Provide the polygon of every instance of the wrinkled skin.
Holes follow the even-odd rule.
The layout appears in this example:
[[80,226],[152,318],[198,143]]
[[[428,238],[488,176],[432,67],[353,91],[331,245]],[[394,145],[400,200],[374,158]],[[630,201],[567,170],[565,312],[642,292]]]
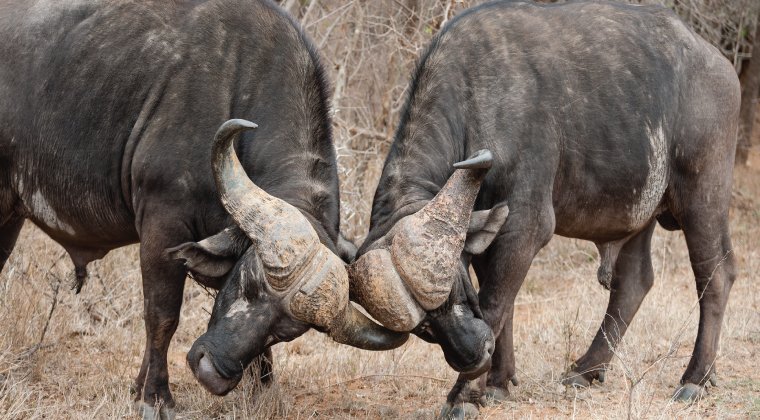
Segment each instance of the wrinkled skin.
[[[236,150],[248,175],[265,191],[291,204],[303,213],[326,247],[337,253],[339,217],[338,181],[329,117],[328,88],[317,54],[292,18],[268,0],[243,0],[170,2],[118,0],[45,1],[9,0],[0,5],[0,155],[0,269],[6,263],[25,219],[29,219],[69,251],[81,284],[86,280],[86,264],[117,247],[139,242],[147,341],[143,360],[133,388],[141,415],[151,417],[158,401],[162,418],[173,417],[174,400],[169,389],[167,350],[178,323],[187,272],[209,287],[223,288],[230,269],[249,248],[250,241],[234,231],[228,247],[210,256],[203,272],[186,268],[184,260],[168,258],[166,250],[219,235],[235,224],[220,202],[209,165],[212,139],[219,125],[234,116],[257,122],[261,127],[238,138]],[[262,292],[256,301],[258,315],[268,313],[261,330],[287,340],[307,327],[293,320]],[[245,364],[265,349],[265,336],[253,339],[247,351],[227,350]],[[211,321],[221,334],[242,333],[239,326],[225,319]],[[212,358],[231,378],[239,374],[238,367],[222,366],[223,355]],[[271,361],[263,361],[262,373],[271,372]]]
[[[464,252],[454,271],[450,273],[452,286],[447,298],[442,305],[424,312],[424,316],[417,325],[409,330],[426,341],[440,344],[447,362],[464,377],[474,379],[487,372],[491,365],[491,358],[494,348],[494,336],[490,327],[485,321],[479,307],[478,298],[469,275],[469,254]],[[493,232],[486,231],[494,225],[502,226],[508,213],[506,206],[500,205],[491,210],[479,211],[470,217],[465,250],[479,252],[490,244],[495,236]],[[406,212],[400,212],[406,216],[397,221],[392,220],[392,228],[378,240],[370,236],[359,250],[357,261],[361,261],[366,253],[386,248],[403,234],[399,228],[409,221]],[[421,206],[416,204],[410,213],[415,213]],[[374,314],[379,319],[382,323],[383,317],[379,314]],[[371,314],[372,308],[365,305]]]
[[[244,368],[266,349],[279,342],[293,340],[307,331],[311,326],[292,315],[286,308],[282,299],[270,288],[263,275],[259,260],[254,249],[250,248],[232,271],[239,274],[226,283],[217,295],[211,317],[208,324],[208,331],[196,340],[187,356],[188,364],[204,386],[211,392],[217,395],[224,395],[235,387],[242,377]],[[201,360],[204,356],[210,369],[203,370]]]
[[[221,293],[217,296],[207,332],[195,342],[187,357],[188,365],[200,383],[212,393],[223,396],[236,386],[243,374],[243,370],[256,355],[263,354],[271,362],[269,346],[283,340],[290,341],[313,327],[325,332],[337,342],[369,350],[385,350],[398,347],[408,339],[408,333],[388,330],[376,324],[349,303],[349,280],[345,263],[336,254],[353,254],[354,247],[345,247],[343,241],[338,241],[341,252],[326,245],[308,217],[292,205],[267,193],[250,180],[235,152],[233,143],[236,136],[245,131],[257,128],[256,124],[242,119],[233,119],[223,123],[215,135],[211,163],[215,181],[222,203],[237,225],[201,242],[189,242],[166,251],[170,258],[184,261],[189,270],[209,278],[225,273],[227,278]],[[241,234],[250,240],[250,246],[237,261],[237,252],[249,244]]]
[[438,340],[449,364],[467,378],[477,378],[489,369],[494,346],[494,336],[479,310],[477,294],[469,277],[469,253],[480,253],[489,245],[508,215],[508,207],[502,203],[489,210],[472,213],[471,209],[483,178],[492,164],[493,157],[490,151],[483,149],[474,153],[465,161],[456,163],[457,170],[430,201],[405,207],[402,218],[393,221],[392,228],[379,239],[370,237],[364,244],[352,268],[351,295],[387,328],[398,331],[412,331],[429,341]]
[[[692,32],[669,9],[596,2],[543,5],[522,1],[484,3],[457,16],[433,39],[413,74],[408,98],[375,195],[368,238],[359,251],[359,257],[385,240],[397,223],[429,202],[453,172],[451,165],[479,149],[490,149],[495,159],[475,202],[475,210],[486,210],[505,202],[511,212],[486,248],[464,253],[461,273],[469,258],[480,282],[478,305],[470,305],[473,315],[460,318],[474,325],[486,322],[496,338],[490,371],[476,379],[463,374],[448,397],[441,417],[470,415],[489,397],[502,400],[509,396],[508,383],[517,381],[512,337],[514,300],[534,256],[554,234],[596,242],[601,254],[598,282],[612,290],[602,325],[586,354],[568,368],[566,383],[584,385],[603,378],[604,367],[653,282],[650,243],[655,224],[683,230],[696,282],[697,296],[701,296],[699,329],[694,349],[675,397],[689,400],[703,395],[706,382],[713,376],[723,313],[737,269],[727,228],[740,93],[738,80],[731,64],[716,50]],[[442,343],[448,363],[459,368],[470,364],[472,350],[445,344],[465,337],[464,326],[433,320],[450,318],[452,313],[427,313],[428,332],[421,327],[413,330],[424,338]]]
[[[439,344],[443,350],[447,363],[464,377],[471,379],[476,379],[491,368],[491,358],[494,348],[494,340],[490,327],[483,321],[469,273],[462,270],[465,264],[461,264],[457,274],[457,279],[447,302],[440,307],[428,312],[426,317],[413,333],[426,341]],[[467,286],[472,290],[468,297]],[[452,330],[457,333],[451,335]]]

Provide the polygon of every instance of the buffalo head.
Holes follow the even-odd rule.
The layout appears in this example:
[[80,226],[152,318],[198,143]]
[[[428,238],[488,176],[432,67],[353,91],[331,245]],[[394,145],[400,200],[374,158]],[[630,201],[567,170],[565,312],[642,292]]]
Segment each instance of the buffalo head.
[[427,341],[440,343],[448,364],[467,377],[477,377],[489,369],[494,348],[494,338],[491,328],[483,321],[478,304],[478,298],[469,276],[469,255],[483,252],[497,234],[509,211],[505,204],[486,211],[472,213],[472,209],[481,184],[493,160],[490,150],[480,150],[465,161],[454,165],[456,170],[436,196],[417,211],[398,220],[384,236],[362,247],[360,258],[350,267],[351,295],[374,317],[389,329],[401,332],[411,331]]
[[223,205],[238,226],[197,243],[187,243],[167,251],[172,258],[183,260],[193,272],[205,277],[226,277],[217,296],[207,330],[193,345],[187,356],[188,363],[196,378],[213,394],[224,395],[236,386],[242,376],[245,367],[268,347],[278,342],[293,340],[313,327],[325,332],[337,342],[368,350],[384,350],[398,347],[406,341],[408,334],[389,330],[372,322],[349,303],[348,275],[343,261],[322,243],[313,226],[301,212],[286,202],[268,194],[254,184],[245,173],[234,151],[233,140],[236,135],[257,125],[243,120],[230,120],[221,126],[216,135],[212,152],[212,163],[215,181]]

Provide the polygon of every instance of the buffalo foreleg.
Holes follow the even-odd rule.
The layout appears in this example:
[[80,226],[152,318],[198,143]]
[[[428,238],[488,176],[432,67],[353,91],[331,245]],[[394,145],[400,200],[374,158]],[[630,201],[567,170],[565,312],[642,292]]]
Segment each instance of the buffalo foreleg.
[[167,363],[168,348],[172,337],[178,325],[186,273],[185,268],[179,263],[166,261],[162,258],[164,250],[170,245],[159,239],[154,241],[143,240],[141,250],[141,263],[143,276],[144,314],[146,333],[146,346],[142,365],[134,386],[136,410],[142,418],[154,418],[157,409],[162,420],[174,418],[174,401],[169,388],[169,379]]
[[653,285],[654,276],[651,259],[651,239],[656,223],[654,219],[645,228],[630,239],[622,247],[615,264],[614,275],[611,276],[610,298],[602,324],[586,353],[571,366],[563,377],[563,384],[586,387],[590,385],[594,379],[604,382],[605,366],[613,357],[613,353],[626,331],[644,298]]
[[482,375],[481,377],[474,380],[469,380],[460,375],[454,386],[448,395],[447,400],[440,413],[439,420],[474,418],[478,417],[478,405],[486,405],[486,397],[483,391],[485,383],[486,375]]
[[[491,325],[497,340],[492,360],[492,365],[487,378],[487,397],[497,400],[502,400],[508,398],[508,383],[517,384],[513,337],[514,301],[536,254],[550,240],[554,230],[553,211],[536,211],[514,212],[515,217],[519,214],[538,214],[544,216],[531,220],[522,220],[518,218],[508,218],[500,236],[494,241],[484,257],[479,259],[487,263],[479,294],[480,306],[486,322]],[[532,226],[532,229],[525,229],[525,226]],[[548,205],[543,209],[552,209]]]
[[548,212],[537,209],[520,211],[520,206],[515,203],[515,210],[507,219],[498,236],[494,240],[484,254],[473,258],[473,264],[480,281],[479,302],[484,321],[492,328],[497,341],[492,358],[492,366],[484,381],[483,377],[470,381],[460,376],[454,388],[449,394],[441,417],[463,418],[469,415],[473,408],[485,403],[490,399],[505,399],[509,396],[508,386],[509,382],[516,383],[515,376],[516,371],[513,342],[513,325],[514,301],[535,255],[551,238],[554,228],[553,212],[550,205],[543,207]]

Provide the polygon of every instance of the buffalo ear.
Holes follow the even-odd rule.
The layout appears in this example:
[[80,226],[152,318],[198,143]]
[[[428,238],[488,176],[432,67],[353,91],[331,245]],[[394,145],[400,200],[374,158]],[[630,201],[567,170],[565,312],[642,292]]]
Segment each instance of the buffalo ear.
[[212,278],[222,277],[228,273],[251,244],[250,240],[239,227],[235,226],[226,229],[217,234],[198,242],[188,242],[166,250],[168,257],[177,260],[184,260],[187,267],[191,272]]
[[501,203],[489,210],[476,211],[471,214],[464,251],[475,255],[483,253],[495,238],[508,216],[509,210],[506,203]]

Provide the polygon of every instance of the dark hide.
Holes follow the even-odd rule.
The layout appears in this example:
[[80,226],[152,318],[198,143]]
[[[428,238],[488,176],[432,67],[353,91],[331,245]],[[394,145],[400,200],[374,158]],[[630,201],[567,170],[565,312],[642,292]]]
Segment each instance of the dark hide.
[[[254,247],[250,247],[233,270],[238,274],[225,283],[217,296],[208,327],[208,331],[196,340],[187,356],[188,364],[205,387],[211,392],[218,395],[225,395],[236,386],[242,377],[244,368],[257,356],[274,344],[284,341],[290,341],[305,333],[310,326],[293,317],[282,303],[281,297],[274,293],[265,278],[261,262]],[[204,373],[199,362],[204,356],[214,371]]]
[[[147,340],[143,363],[137,378],[135,399],[171,408],[175,405],[168,386],[167,349],[178,322],[188,261],[202,283],[222,288],[221,276],[232,267],[251,242],[219,237],[202,240],[235,225],[220,202],[212,176],[210,154],[215,131],[229,118],[241,118],[256,122],[260,128],[241,135],[236,152],[251,179],[267,192],[290,203],[306,215],[324,243],[334,250],[338,240],[339,212],[338,182],[329,116],[328,87],[318,56],[295,21],[269,0],[162,1],[96,0],[45,1],[11,0],[0,3],[0,259],[0,269],[8,258],[24,218],[32,221],[69,252],[79,275],[89,262],[118,247],[140,241]],[[165,250],[190,243],[179,260],[170,259]],[[280,321],[278,313],[265,313],[268,331]],[[225,327],[227,333],[251,326],[242,323]],[[194,255],[214,264],[195,262]],[[250,363],[251,353],[240,360]]]
[[[524,1],[496,1],[467,10],[448,23],[420,58],[409,89],[409,97],[375,194],[369,235],[359,252],[360,256],[386,237],[397,221],[414,212],[432,198],[455,170],[451,166],[480,148],[493,151],[494,163],[481,187],[474,209],[489,209],[505,201],[510,213],[482,254],[471,257],[480,282],[479,303],[483,318],[497,338],[490,372],[473,383],[461,378],[448,402],[478,403],[487,387],[491,395],[507,396],[507,383],[516,375],[512,337],[513,302],[534,256],[555,234],[597,242],[603,259],[600,279],[612,288],[604,322],[588,352],[571,367],[589,384],[613,357],[604,335],[616,346],[653,282],[649,243],[656,218],[667,228],[684,230],[700,300],[700,324],[694,353],[680,382],[700,387],[708,380],[715,359],[724,308],[737,271],[727,228],[740,93],[738,80],[731,64],[667,8],[584,1],[557,5],[541,5]],[[428,339],[463,336],[459,327],[433,329],[435,314],[427,313]],[[443,347],[447,360],[460,362],[468,356]]]

